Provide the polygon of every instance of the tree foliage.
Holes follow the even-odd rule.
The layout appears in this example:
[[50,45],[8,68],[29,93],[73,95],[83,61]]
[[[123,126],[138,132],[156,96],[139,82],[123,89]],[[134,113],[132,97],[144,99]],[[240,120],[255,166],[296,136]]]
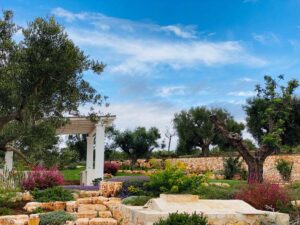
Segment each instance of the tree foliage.
[[[69,38],[63,27],[58,24],[53,17],[48,19],[40,18],[36,18],[33,22],[29,22],[27,27],[20,28],[13,21],[13,13],[10,11],[4,11],[3,16],[0,20],[0,132],[0,151],[4,151],[13,150],[24,157],[24,155],[17,149],[28,150],[37,148],[40,149],[46,149],[51,146],[56,142],[55,133],[56,128],[64,122],[63,117],[64,113],[71,113],[78,112],[79,105],[87,103],[100,104],[102,100],[101,96],[83,78],[83,72],[87,70],[92,70],[96,73],[100,74],[104,68],[103,64],[89,59]],[[23,39],[16,43],[14,36],[19,29],[23,35]]]
[[179,142],[177,150],[178,154],[190,154],[194,148],[201,148],[202,152],[202,155],[209,156],[209,149],[210,145],[219,145],[219,147],[223,149],[227,149],[229,145],[225,139],[214,131],[214,125],[210,120],[210,116],[215,114],[219,118],[226,123],[226,127],[231,131],[241,133],[245,126],[241,123],[237,123],[230,114],[226,111],[222,109],[208,109],[204,107],[195,107],[197,108],[192,108],[187,111],[182,111],[175,115],[174,122],[174,126],[177,132],[179,138]]
[[[290,116],[293,112],[293,102],[295,98],[295,91],[299,84],[295,79],[288,81],[286,86],[282,86],[274,79],[269,76],[264,76],[265,84],[265,88],[258,85],[256,86],[257,96],[249,101],[247,106],[245,106],[246,111],[253,112],[256,108],[257,104],[250,104],[253,102],[260,102],[267,103],[267,107],[260,108],[259,117],[263,120],[260,124],[261,135],[259,145],[254,154],[249,150],[251,150],[247,144],[239,134],[228,131],[228,130],[223,122],[219,120],[217,116],[212,116],[211,120],[215,125],[216,131],[223,135],[233,147],[235,147],[248,165],[248,181],[253,182],[263,182],[263,165],[266,158],[270,155],[279,150],[283,143],[283,138],[288,129],[286,125],[291,123]],[[283,76],[278,76],[279,80],[283,80]],[[249,123],[250,118],[248,117],[247,122]]]
[[[273,112],[272,117],[277,118],[277,120],[282,119],[283,123],[282,126],[284,130],[280,136],[283,145],[292,146],[296,146],[300,145],[300,99],[295,96],[292,97],[289,101],[284,104],[279,102],[283,100],[279,97],[274,96],[274,98],[277,98],[276,106],[274,105],[274,101],[270,101],[269,97],[265,98],[252,98],[247,101],[247,105],[244,107],[247,115],[246,121],[247,119],[248,130],[259,143],[262,143],[264,135],[269,132],[270,127],[269,114],[263,112],[270,111],[277,106],[280,111],[280,103],[282,107],[288,107],[288,110],[285,110],[285,114]],[[288,120],[286,119],[288,116]]]
[[159,137],[160,139],[160,134],[157,128],[153,127],[147,130],[147,129],[143,127],[139,127],[132,131],[130,130],[126,130],[123,132],[116,132],[115,138],[114,139],[116,146],[122,149],[130,158],[134,162],[139,158],[149,157],[151,153],[154,149],[155,148],[159,146],[158,141]]

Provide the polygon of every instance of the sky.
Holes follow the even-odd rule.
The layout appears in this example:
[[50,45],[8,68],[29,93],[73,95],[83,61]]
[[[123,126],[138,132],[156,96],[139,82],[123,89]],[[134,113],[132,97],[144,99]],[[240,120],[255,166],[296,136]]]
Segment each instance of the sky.
[[[54,16],[64,27],[70,38],[93,59],[104,62],[107,66],[101,77],[88,72],[83,75],[97,91],[109,97],[110,107],[100,109],[105,113],[110,113],[117,116],[115,124],[118,129],[132,129],[138,126],[157,126],[163,135],[167,127],[172,127],[172,120],[175,113],[197,106],[221,107],[227,110],[239,121],[244,122],[245,116],[242,106],[246,104],[246,99],[255,95],[254,88],[257,83],[262,84],[264,75],[278,76],[284,73],[286,80],[293,78],[300,79],[300,0],[151,0],[42,0],[0,0],[0,8],[14,10],[16,24],[24,26],[38,16],[47,17]],[[246,131],[243,136],[250,137]]]

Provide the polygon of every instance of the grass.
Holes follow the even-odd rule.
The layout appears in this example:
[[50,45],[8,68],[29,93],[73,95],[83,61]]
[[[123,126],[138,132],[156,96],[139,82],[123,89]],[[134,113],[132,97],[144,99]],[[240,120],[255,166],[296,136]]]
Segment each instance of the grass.
[[234,198],[235,193],[239,190],[240,186],[246,184],[246,181],[232,180],[209,180],[209,183],[226,183],[230,185],[231,186],[226,188],[224,187],[211,186],[205,187],[205,186],[198,188],[200,189],[195,190],[195,193],[192,193],[199,195],[200,199],[230,199]]
[[85,170],[85,167],[78,167],[80,168],[73,169],[63,170],[61,171],[63,175],[65,180],[80,180],[80,175],[81,171]]

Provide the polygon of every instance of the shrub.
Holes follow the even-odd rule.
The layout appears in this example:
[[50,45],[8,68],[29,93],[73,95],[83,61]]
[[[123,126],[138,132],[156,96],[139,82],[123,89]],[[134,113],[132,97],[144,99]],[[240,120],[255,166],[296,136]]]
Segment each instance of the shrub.
[[9,190],[16,189],[20,188],[21,186],[22,181],[24,177],[24,173],[22,172],[12,171],[6,170],[8,169],[3,169],[0,173],[0,187],[3,189]]
[[22,183],[22,187],[24,190],[45,189],[51,187],[58,186],[56,185],[61,185],[65,182],[64,181],[62,174],[56,169],[58,168],[53,168],[47,169],[42,166],[36,166],[33,170],[28,173],[26,178],[23,179]]
[[240,174],[242,178],[245,178],[245,173],[243,169],[241,168],[242,162],[243,161],[240,161],[239,157],[233,158],[234,157],[230,157],[226,159],[224,163],[224,174],[226,179],[232,179],[236,174]]
[[64,211],[57,211],[53,212],[50,212],[45,214],[41,214],[40,217],[40,225],[63,225],[67,222],[65,221],[74,221],[75,219],[76,218],[72,215]]
[[283,159],[278,159],[276,163],[276,167],[279,172],[281,176],[284,181],[289,181],[290,179],[293,166],[293,163],[290,162]]
[[32,194],[35,201],[42,202],[64,201],[69,201],[73,200],[73,196],[71,191],[67,189],[65,189],[61,187],[52,187],[54,188],[50,188],[42,190],[36,190],[32,191]]
[[104,172],[107,173],[114,175],[116,175],[118,171],[119,167],[116,163],[109,162],[105,162],[104,167]]
[[0,207],[0,216],[10,215],[11,213],[11,209],[6,207]]
[[150,176],[150,180],[147,185],[152,192],[156,195],[163,193],[181,193],[190,192],[195,189],[199,187],[200,185],[206,181],[206,177],[193,174],[188,175],[186,174],[184,166],[181,164],[174,165],[166,163],[166,169],[158,171]]
[[259,183],[255,184],[250,184],[241,189],[235,196],[236,199],[240,199],[245,201],[254,207],[258,209],[265,209],[267,210],[274,209],[278,210],[280,205],[287,205],[290,201],[290,197],[288,193],[285,189],[281,187],[277,184],[263,183]]
[[128,197],[124,199],[123,199],[122,203],[126,205],[137,206],[143,206],[153,197],[147,196],[132,196]]
[[156,225],[206,225],[208,224],[207,219],[207,218],[202,215],[201,215],[194,213],[191,215],[190,215],[186,213],[181,213],[175,212],[177,213],[173,213],[169,214],[168,218],[164,219],[160,219],[160,221],[153,224]]
[[122,189],[120,190],[119,197],[124,198],[135,195],[150,195],[152,194],[148,193],[147,187],[146,185],[148,181],[149,183],[149,177],[145,176],[131,176],[127,177],[124,177],[116,179],[109,179],[115,181],[119,181],[123,182]]

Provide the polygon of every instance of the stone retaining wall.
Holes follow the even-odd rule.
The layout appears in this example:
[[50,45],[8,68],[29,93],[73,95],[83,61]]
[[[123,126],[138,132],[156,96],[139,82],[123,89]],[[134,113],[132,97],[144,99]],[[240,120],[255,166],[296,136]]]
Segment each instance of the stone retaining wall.
[[[289,155],[274,155],[267,157],[264,166],[264,179],[271,181],[283,182],[280,175],[276,168],[276,161],[279,159],[283,159],[288,161],[293,162],[293,168],[291,176],[291,181],[300,181],[300,154],[293,154]],[[203,172],[208,171],[216,172],[224,170],[223,164],[226,157],[200,157],[196,158],[179,158],[167,159],[174,163],[179,162],[184,162],[187,166],[189,170],[195,172],[199,173]],[[140,159],[137,163],[141,166],[151,168],[151,163],[145,160]],[[243,167],[247,170],[247,165],[243,162]],[[124,163],[129,163],[129,161],[125,161]],[[159,158],[157,161],[161,161]],[[123,163],[118,162],[119,164]]]
[[[294,155],[274,155],[267,157],[267,158],[264,164],[264,178],[265,180],[282,182],[282,179],[276,167],[276,160],[283,159],[287,161],[293,162],[293,168],[291,176],[291,181],[300,181],[300,154]],[[172,162],[176,163],[177,161],[184,162],[190,168],[194,171],[202,172],[207,171],[211,171],[215,172],[223,170],[224,157],[202,157],[200,158],[182,158],[172,159]],[[243,167],[247,170],[247,165],[243,162]]]

